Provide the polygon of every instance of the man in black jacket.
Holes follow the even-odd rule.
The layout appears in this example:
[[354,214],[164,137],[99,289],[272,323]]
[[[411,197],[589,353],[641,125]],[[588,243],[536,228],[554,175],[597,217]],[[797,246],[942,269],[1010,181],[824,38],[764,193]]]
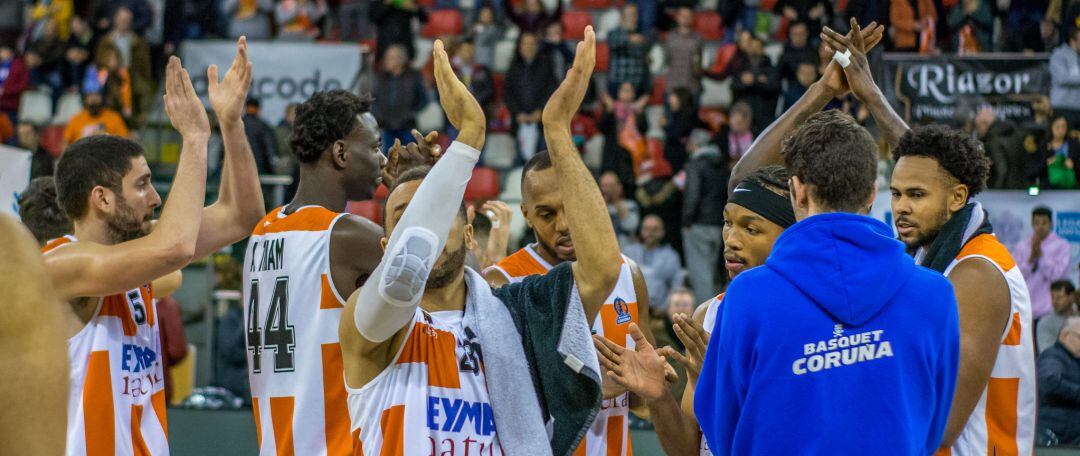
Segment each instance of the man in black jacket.
[[1039,393],[1039,427],[1050,430],[1057,436],[1059,444],[1080,445],[1080,317],[1071,317],[1066,322],[1055,345],[1045,351],[1039,356],[1037,368]]
[[683,215],[684,232],[683,239],[686,267],[696,301],[702,303],[716,294],[716,272],[719,255],[722,248],[723,209],[727,201],[727,189],[720,183],[727,182],[729,174],[725,158],[715,144],[711,143],[709,132],[699,129],[692,132],[688,141],[688,149],[691,153],[691,158],[686,166],[686,185],[684,194]]

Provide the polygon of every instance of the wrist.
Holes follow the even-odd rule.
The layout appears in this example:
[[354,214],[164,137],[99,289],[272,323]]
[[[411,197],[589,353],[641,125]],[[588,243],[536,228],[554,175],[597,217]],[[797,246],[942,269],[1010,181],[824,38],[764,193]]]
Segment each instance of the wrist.
[[219,117],[218,119],[220,127],[222,130],[234,128],[243,128],[243,122],[241,117],[238,116],[234,118],[229,118]]
[[205,146],[209,140],[210,132],[196,132],[194,133],[182,133],[182,141],[185,146],[192,145],[201,145]]
[[807,95],[817,102],[826,103],[839,95],[839,91],[833,89],[827,86],[826,84],[819,80],[811,84],[807,91]]
[[668,401],[669,400],[674,400],[674,397],[669,389],[666,384],[665,387],[661,389],[659,396],[655,397],[649,397],[643,396],[639,394],[638,395],[642,400],[647,407],[653,407],[657,405]]

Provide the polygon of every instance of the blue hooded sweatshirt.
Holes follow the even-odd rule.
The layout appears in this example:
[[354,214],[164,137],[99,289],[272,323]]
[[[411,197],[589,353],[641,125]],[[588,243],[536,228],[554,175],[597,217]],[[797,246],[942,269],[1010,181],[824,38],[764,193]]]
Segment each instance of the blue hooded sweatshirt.
[[931,455],[941,442],[955,388],[959,351],[958,311],[952,286],[941,274],[916,265],[885,224],[869,217],[840,212],[812,216],[788,228],[778,239],[765,265],[741,273],[730,285],[717,318],[696,389],[695,413],[713,454],[762,455],[820,454]]

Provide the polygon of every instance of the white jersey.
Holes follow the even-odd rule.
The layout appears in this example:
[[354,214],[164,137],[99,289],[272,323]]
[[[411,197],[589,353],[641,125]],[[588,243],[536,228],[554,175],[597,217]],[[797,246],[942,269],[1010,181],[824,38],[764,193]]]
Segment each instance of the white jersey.
[[1003,334],[996,359],[988,384],[963,430],[951,449],[937,452],[940,454],[971,455],[1003,455],[1016,454],[1029,455],[1033,453],[1036,416],[1036,382],[1030,300],[1027,287],[1021,272],[1006,249],[992,234],[982,234],[968,241],[945,272],[946,277],[959,262],[973,258],[981,258],[989,261],[1002,273],[1010,290],[1011,316]]
[[[157,313],[151,285],[147,285],[123,293],[99,298],[93,316],[79,332],[68,340],[70,375],[66,446],[66,455],[108,456],[119,455],[169,455],[162,353]],[[42,249],[43,253],[77,241],[72,235],[52,240]]]
[[[575,456],[627,455],[632,454],[629,430],[629,394],[625,393],[611,399],[604,399],[601,404],[601,409],[579,448],[572,454]],[[638,302],[631,269],[624,256],[621,266],[619,278],[612,292],[605,301],[592,327],[594,333],[603,336],[621,346],[632,350],[636,346],[628,333],[629,322],[638,322]],[[489,269],[499,270],[511,283],[519,282],[531,275],[544,275],[554,267],[546,261],[529,245],[505,258]]]
[[482,350],[473,330],[463,327],[463,311],[426,312],[417,307],[405,341],[386,369],[365,385],[356,389],[348,387],[348,405],[354,434],[358,435],[360,443],[356,454],[412,456],[472,454],[486,456],[500,456],[504,454],[496,433],[496,428],[485,379]]
[[243,278],[244,319],[247,329],[248,365],[253,408],[261,455],[348,455],[353,453],[354,442],[350,432],[341,351],[338,339],[338,323],[345,302],[335,289],[330,272],[329,251],[331,232],[336,222],[345,215],[315,206],[306,206],[286,216],[280,208],[270,212],[254,229],[245,255]]

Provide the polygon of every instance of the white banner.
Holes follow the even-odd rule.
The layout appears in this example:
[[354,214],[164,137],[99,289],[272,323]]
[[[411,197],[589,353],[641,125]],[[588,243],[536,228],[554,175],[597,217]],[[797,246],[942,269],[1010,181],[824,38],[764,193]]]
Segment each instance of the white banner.
[[[1066,277],[1076,282],[1078,280],[1077,265],[1080,261],[1080,191],[1042,191],[1038,196],[1031,196],[1025,191],[986,191],[974,198],[983,204],[984,208],[988,213],[996,236],[1012,251],[1021,240],[1032,235],[1031,220],[1031,210],[1038,206],[1050,207],[1054,214],[1053,224],[1055,233],[1070,242],[1071,250],[1071,265]],[[871,215],[884,221],[895,229],[892,223],[891,196],[890,192],[879,192],[874,204]]]
[[0,212],[4,212],[18,216],[17,202],[19,193],[26,189],[30,181],[31,162],[32,154],[27,150],[0,145]]
[[[362,63],[360,46],[353,44],[328,44],[261,41],[248,43],[249,57],[252,63],[254,75],[249,97],[258,98],[261,102],[261,117],[272,126],[276,126],[284,116],[285,107],[292,102],[302,102],[318,91],[338,89],[352,89],[359,77]],[[235,56],[236,44],[231,41],[188,41],[183,44],[182,58],[185,68],[189,70],[194,87],[205,103],[208,83],[206,70],[212,63],[219,67],[219,77],[223,77]]]

